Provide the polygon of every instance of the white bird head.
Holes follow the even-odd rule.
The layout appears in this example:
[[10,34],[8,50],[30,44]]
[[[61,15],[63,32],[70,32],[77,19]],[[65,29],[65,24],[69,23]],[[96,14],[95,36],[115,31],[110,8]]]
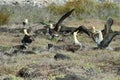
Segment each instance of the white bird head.
[[54,24],[50,23],[50,29],[54,29],[53,25]]
[[93,25],[92,27],[91,30],[92,28],[92,33],[96,33],[96,29]]
[[27,18],[25,19],[24,19],[23,23],[24,25],[28,25],[28,23],[29,23]]

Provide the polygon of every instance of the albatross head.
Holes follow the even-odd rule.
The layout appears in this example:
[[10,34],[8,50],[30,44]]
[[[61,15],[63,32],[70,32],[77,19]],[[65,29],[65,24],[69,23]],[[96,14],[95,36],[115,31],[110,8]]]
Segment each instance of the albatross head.
[[93,25],[91,29],[92,31],[92,33],[96,33],[96,29]]
[[26,19],[28,18],[24,19],[23,23],[24,25],[28,25],[28,19]]

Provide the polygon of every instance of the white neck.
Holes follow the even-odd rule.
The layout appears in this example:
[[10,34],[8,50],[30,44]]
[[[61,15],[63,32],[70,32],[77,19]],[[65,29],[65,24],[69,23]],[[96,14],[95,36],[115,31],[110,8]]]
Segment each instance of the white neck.
[[103,39],[103,36],[101,31],[98,31],[98,37],[95,38],[97,39],[95,39],[97,44],[99,45]]
[[73,36],[74,34],[74,41],[75,45],[80,45],[82,44],[78,41],[77,36],[77,32],[74,32]]
[[50,23],[50,29],[54,29],[53,25],[54,24]]
[[27,29],[24,29],[24,34],[29,36],[30,35],[27,31]]
[[103,40],[103,36],[101,31],[99,31],[99,40],[102,41]]

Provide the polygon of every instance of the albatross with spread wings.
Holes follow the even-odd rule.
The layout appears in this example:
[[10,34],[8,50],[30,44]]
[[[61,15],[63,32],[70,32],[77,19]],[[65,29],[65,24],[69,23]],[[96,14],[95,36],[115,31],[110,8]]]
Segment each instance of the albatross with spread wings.
[[69,27],[61,26],[61,24],[66,18],[70,16],[75,9],[73,9],[67,12],[60,18],[56,24],[54,24],[50,23],[49,25],[45,26],[45,29],[40,29],[35,31],[35,32],[37,35],[40,31],[40,34],[43,30],[44,33],[50,33],[48,34],[52,37],[59,36],[55,34],[59,34],[57,33],[61,32],[63,33],[65,31],[72,32],[70,31],[75,29],[72,28],[71,30]]
[[[83,32],[85,33],[89,36],[97,43],[98,48],[102,49],[107,48],[112,40],[116,35],[120,35],[120,32],[119,31],[114,31],[111,28],[112,25],[113,25],[113,19],[111,18],[108,19],[107,22],[105,23],[105,28],[102,30],[95,31],[94,30],[92,31],[86,28],[85,26],[79,26],[75,31],[79,30],[79,32]],[[95,28],[92,28],[95,29]],[[93,31],[94,31],[94,32]]]

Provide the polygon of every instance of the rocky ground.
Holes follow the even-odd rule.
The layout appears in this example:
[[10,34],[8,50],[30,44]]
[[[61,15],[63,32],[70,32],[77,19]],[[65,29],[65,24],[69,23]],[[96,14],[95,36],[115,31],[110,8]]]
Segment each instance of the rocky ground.
[[[19,24],[18,25],[14,24],[10,24],[12,25],[7,25],[1,26],[0,31],[0,58],[0,80],[74,80],[119,80],[120,78],[120,45],[117,43],[120,43],[120,36],[116,36],[113,40],[110,46],[114,48],[114,50],[95,50],[91,49],[85,50],[79,50],[73,53],[65,50],[57,49],[52,49],[48,50],[48,44],[63,45],[72,44],[73,42],[73,35],[65,37],[65,42],[63,42],[57,43],[57,38],[54,40],[50,40],[48,35],[44,36],[46,35],[41,34],[35,38],[35,39],[28,49],[24,51],[20,51],[9,54],[11,47],[17,45],[21,44],[21,39],[22,39],[24,35],[22,31],[23,30],[23,26]],[[87,25],[97,25],[96,29],[102,29],[105,21],[97,20],[92,21],[90,20],[82,20],[84,21],[77,22],[71,21],[67,23],[66,24],[70,26],[74,25],[75,26],[82,24]],[[79,40],[80,42],[84,42],[88,47],[92,47],[92,48],[96,46],[94,42],[88,37],[84,34],[80,35],[79,36]],[[30,26],[35,26],[31,28],[34,31],[43,28],[44,25],[40,24],[32,24]],[[119,25],[120,27],[120,25],[115,23],[112,27],[114,31],[115,30],[120,31]],[[56,56],[58,56],[57,58],[56,60]]]
[[[77,36],[79,41],[84,44],[86,45],[85,49],[79,49],[76,51],[69,51],[65,50],[63,46],[69,45],[69,44],[73,44],[74,40],[73,39],[73,35],[64,35],[66,36],[60,35],[60,36],[53,39],[48,35],[50,34],[45,34],[38,30],[45,28],[43,27],[47,25],[41,23],[41,22],[48,24],[50,23],[46,23],[46,22],[50,21],[54,23],[56,23],[60,17],[64,14],[58,15],[51,14],[51,12],[47,9],[43,8],[39,8],[39,7],[43,7],[53,3],[58,4],[64,4],[63,0],[10,0],[0,0],[0,9],[4,11],[5,10],[5,14],[9,12],[11,13],[10,17],[8,17],[8,23],[1,26],[0,27],[0,80],[120,80],[120,35],[115,37],[110,44],[110,47],[114,48],[112,49],[114,50],[106,49],[98,49],[94,50],[94,47],[96,47],[96,43],[89,37],[85,34],[80,34]],[[97,27],[95,28],[102,30],[106,21],[106,17],[103,21],[97,18],[93,19],[94,18],[81,18],[81,16],[77,16],[75,17],[80,17],[80,19],[74,17],[76,16],[71,16],[65,20],[62,24],[66,26],[71,27],[77,28],[78,26],[83,25],[90,29],[93,26]],[[23,29],[23,28],[27,28],[29,27],[33,28],[32,29],[32,34],[36,36],[34,36],[34,41],[29,45],[27,49],[23,50],[18,50],[20,49],[15,47],[18,46],[22,44],[21,41],[24,36]],[[120,19],[114,18],[114,23],[112,27],[112,29],[116,31],[120,31]],[[29,22],[29,26],[24,26],[23,27],[22,22],[25,18],[28,18]],[[55,45],[56,46],[49,49],[51,45],[51,44]],[[27,6],[16,6],[22,4]],[[61,46],[63,47],[55,47],[57,46]],[[37,30],[39,32],[36,34]],[[8,11],[6,11],[6,8],[7,8]],[[25,5],[28,4],[30,5]]]

